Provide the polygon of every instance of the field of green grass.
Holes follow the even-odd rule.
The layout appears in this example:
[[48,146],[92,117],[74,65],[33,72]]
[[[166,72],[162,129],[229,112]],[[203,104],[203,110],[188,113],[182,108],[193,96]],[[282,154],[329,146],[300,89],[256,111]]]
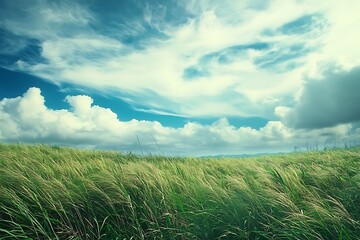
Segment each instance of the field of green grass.
[[300,239],[360,239],[360,148],[264,156],[254,158],[234,159],[205,159],[156,156],[140,156],[112,152],[88,151],[39,145],[35,146],[1,144],[0,149],[0,239]]

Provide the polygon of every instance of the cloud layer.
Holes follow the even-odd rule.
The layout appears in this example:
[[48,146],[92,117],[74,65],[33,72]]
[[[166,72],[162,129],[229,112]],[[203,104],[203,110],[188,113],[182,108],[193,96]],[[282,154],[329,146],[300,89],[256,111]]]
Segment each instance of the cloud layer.
[[0,100],[0,140],[7,142],[39,143],[66,145],[73,145],[81,147],[106,149],[161,154],[184,155],[197,155],[255,153],[261,151],[272,152],[293,150],[295,146],[302,147],[309,143],[313,144],[317,143],[330,145],[339,144],[345,137],[350,142],[355,144],[360,138],[360,128],[356,129],[350,124],[343,124],[335,127],[318,130],[307,131],[290,129],[278,121],[269,121],[265,127],[258,130],[246,127],[236,128],[228,123],[227,118],[222,118],[210,125],[202,125],[198,123],[190,122],[179,128],[164,127],[159,122],[133,120],[129,121],[121,121],[117,115],[109,109],[94,105],[91,98],[83,95],[69,96],[65,99],[69,105],[69,109],[53,110],[46,107],[44,98],[39,88],[31,88],[21,96],[9,99]]
[[[360,52],[356,50],[360,41],[360,28],[354,27],[354,23],[359,22],[360,1],[328,1],[292,0],[256,1],[252,0],[238,1],[192,0],[183,2],[155,0],[150,4],[145,1],[86,1],[2,0],[0,4],[0,67],[33,75],[46,80],[61,87],[82,89],[85,95],[65,97],[70,108],[59,110],[48,109],[39,88],[31,88],[21,97],[0,100],[0,140],[5,141],[38,142],[137,151],[163,152],[170,154],[208,154],[290,150],[295,146],[304,146],[307,142],[336,143],[345,139],[358,142],[360,114],[357,104],[360,100],[357,91],[360,87]],[[180,128],[167,127],[155,121],[123,120],[113,110],[94,105],[91,96],[91,91],[103,96],[119,98],[138,113],[146,112],[159,116],[163,115],[180,116],[185,119],[220,119],[214,123],[207,125],[190,121]],[[261,128],[235,127],[227,121],[231,119],[265,119],[269,121]]]
[[[17,1],[4,0],[1,12],[0,27],[11,35],[14,40],[21,38],[18,46],[24,45],[25,39],[34,41],[39,48],[28,57],[21,57],[15,62],[5,67],[39,76],[58,84],[67,83],[90,87],[103,92],[112,89],[116,96],[126,100],[136,108],[164,114],[175,114],[192,117],[255,116],[274,119],[274,109],[278,106],[287,106],[290,100],[302,85],[303,76],[315,76],[320,74],[319,66],[331,60],[342,67],[350,68],[360,64],[358,51],[351,50],[359,42],[360,30],[352,26],[358,16],[359,3],[298,1],[224,1],[220,4],[211,0],[178,2],[172,1],[156,1],[156,5],[128,2],[120,3],[112,2],[100,5],[95,2],[86,4],[80,1],[62,1],[57,3],[37,0],[21,4]],[[6,52],[19,52],[20,48],[7,44]],[[114,9],[120,11],[116,15]]]

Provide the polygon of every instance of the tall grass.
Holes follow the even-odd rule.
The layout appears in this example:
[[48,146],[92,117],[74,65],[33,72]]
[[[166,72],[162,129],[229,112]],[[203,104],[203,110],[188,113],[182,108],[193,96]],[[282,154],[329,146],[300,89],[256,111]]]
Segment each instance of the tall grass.
[[360,233],[360,148],[302,153],[241,159],[220,159],[174,158],[159,156],[139,156],[112,152],[86,151],[48,146],[8,145],[0,145],[0,239],[359,239]]

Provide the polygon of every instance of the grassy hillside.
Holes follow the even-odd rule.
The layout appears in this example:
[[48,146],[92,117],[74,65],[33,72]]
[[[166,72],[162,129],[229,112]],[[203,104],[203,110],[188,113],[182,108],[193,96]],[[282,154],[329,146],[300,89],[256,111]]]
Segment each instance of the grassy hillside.
[[0,145],[0,239],[259,239],[359,239],[360,233],[360,148],[283,155],[241,159],[193,159],[127,155],[110,152],[86,151],[46,146]]

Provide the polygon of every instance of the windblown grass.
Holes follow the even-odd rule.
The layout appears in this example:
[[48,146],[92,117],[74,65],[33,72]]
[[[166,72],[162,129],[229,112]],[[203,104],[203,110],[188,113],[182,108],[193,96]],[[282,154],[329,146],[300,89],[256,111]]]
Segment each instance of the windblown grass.
[[241,159],[216,159],[172,158],[161,156],[138,156],[112,152],[86,151],[48,146],[0,145],[0,239],[302,239],[359,239],[360,233],[360,148],[302,153]]

